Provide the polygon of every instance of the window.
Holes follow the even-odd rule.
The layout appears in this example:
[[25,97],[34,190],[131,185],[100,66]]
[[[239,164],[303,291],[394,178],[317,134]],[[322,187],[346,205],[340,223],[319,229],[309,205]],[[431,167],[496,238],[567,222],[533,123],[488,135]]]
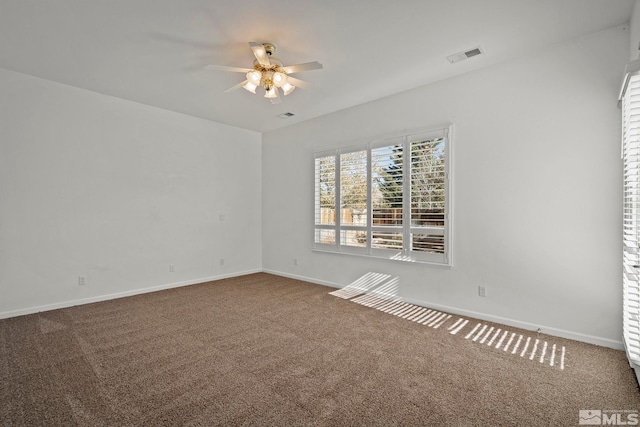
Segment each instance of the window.
[[623,184],[623,332],[623,340],[628,358],[635,370],[637,376],[640,371],[640,76],[638,72],[640,68],[640,62],[636,61],[636,71],[633,75],[627,74],[623,88],[621,100],[623,109],[622,132]]
[[449,128],[435,131],[396,137],[370,143],[365,146],[315,154],[315,229],[314,248],[318,250],[357,254],[411,261],[420,261],[450,264],[449,233],[449,132]]

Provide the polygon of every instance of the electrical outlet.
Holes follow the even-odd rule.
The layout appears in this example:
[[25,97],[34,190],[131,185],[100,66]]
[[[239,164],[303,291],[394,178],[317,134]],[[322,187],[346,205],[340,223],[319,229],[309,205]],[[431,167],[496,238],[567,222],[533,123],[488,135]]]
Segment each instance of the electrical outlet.
[[224,265],[224,260],[225,259],[221,258],[219,260],[219,265]]
[[298,261],[297,258],[295,258],[293,259],[293,263],[296,267],[298,265]]
[[481,297],[487,297],[487,290],[485,286],[478,286],[478,295]]
[[170,264],[169,267],[169,272],[175,272],[175,266],[174,264]]
[[86,277],[82,276],[79,276],[78,279],[78,284],[79,286],[83,286],[86,285]]

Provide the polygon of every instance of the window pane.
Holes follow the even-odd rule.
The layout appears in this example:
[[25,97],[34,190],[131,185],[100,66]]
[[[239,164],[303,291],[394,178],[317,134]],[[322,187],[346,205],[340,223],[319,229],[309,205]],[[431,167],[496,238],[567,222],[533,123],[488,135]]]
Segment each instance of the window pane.
[[315,229],[315,243],[324,244],[328,244],[333,245],[336,243],[335,238],[335,230],[329,229]]
[[364,247],[366,246],[367,232],[363,230],[343,230],[340,232],[341,240],[340,244],[344,246],[349,246]]
[[411,142],[411,223],[412,227],[421,226],[444,226],[445,212],[445,138],[435,138]]
[[416,234],[412,234],[412,244],[411,250],[419,252],[423,252],[443,254],[444,252],[444,236],[442,235]]
[[376,232],[378,231],[372,233],[372,248],[383,249],[402,250],[403,241],[402,238],[402,233],[396,232]]
[[440,209],[412,209],[412,226],[431,226],[442,227],[445,225],[444,220],[444,208]]
[[[377,148],[371,150],[372,174],[372,226],[397,226],[402,225],[403,221],[403,148],[401,144],[395,144],[393,145]],[[400,246],[402,246],[402,239],[400,239]]]
[[336,188],[335,167],[335,162],[336,156],[331,156],[319,157],[315,159],[315,224],[335,224],[335,192]]
[[357,152],[347,153],[340,155],[340,169],[341,223],[345,225],[366,225],[367,215],[367,151],[359,151]]
[[397,136],[373,141],[365,147],[315,154],[315,242],[325,250],[415,261],[450,263],[449,236],[449,228],[446,196],[448,191],[447,174],[448,129],[437,129],[409,135]]
[[623,338],[628,358],[635,367],[640,359],[640,271],[638,267],[640,260],[640,171],[640,76],[636,75],[630,78],[623,100],[623,183],[623,281]]

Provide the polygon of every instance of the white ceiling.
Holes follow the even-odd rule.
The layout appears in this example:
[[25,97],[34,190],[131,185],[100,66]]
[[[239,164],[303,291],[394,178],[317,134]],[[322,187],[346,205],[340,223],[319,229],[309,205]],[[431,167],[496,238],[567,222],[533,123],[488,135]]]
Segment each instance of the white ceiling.
[[[539,48],[628,22],[634,0],[226,0],[0,0],[0,67],[109,95],[251,130],[265,132],[373,100],[526,54]],[[253,59],[248,41],[275,43],[278,48],[276,54],[286,65],[312,61],[322,62],[324,69],[294,75],[310,83],[310,88],[296,90],[274,106],[258,92],[257,96],[241,89],[228,94],[223,91],[245,79],[241,73],[203,71],[207,63],[251,68]],[[446,56],[481,45],[485,54],[453,65],[446,60]],[[285,120],[276,116],[290,111],[296,116]]]

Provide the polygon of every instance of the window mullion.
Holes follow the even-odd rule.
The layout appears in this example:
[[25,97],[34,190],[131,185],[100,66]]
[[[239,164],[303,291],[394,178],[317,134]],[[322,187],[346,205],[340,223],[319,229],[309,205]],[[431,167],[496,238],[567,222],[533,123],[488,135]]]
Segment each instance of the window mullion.
[[366,209],[367,213],[366,232],[367,239],[366,240],[366,248],[367,254],[371,255],[372,239],[372,217],[373,213],[372,190],[372,147],[370,142],[367,147],[366,172],[366,192],[367,190],[366,199]]
[[411,164],[412,160],[411,155],[411,147],[409,138],[405,136],[402,143],[403,149],[402,157],[403,159],[403,173],[402,198],[403,234],[402,238],[403,246],[403,251],[405,254],[409,253],[411,246]]
[[450,189],[451,191],[450,182],[450,141],[449,128],[444,130],[445,145],[444,150],[445,154],[444,173],[445,173],[444,180],[444,186],[445,190],[444,197],[445,214],[444,235],[444,258],[446,263],[450,263],[450,222],[451,220],[449,216],[451,211],[450,206],[451,206]]
[[339,150],[335,157],[335,204],[334,202],[335,210],[335,231],[336,249],[338,252],[341,251],[341,204],[340,206],[341,198],[341,154]]

